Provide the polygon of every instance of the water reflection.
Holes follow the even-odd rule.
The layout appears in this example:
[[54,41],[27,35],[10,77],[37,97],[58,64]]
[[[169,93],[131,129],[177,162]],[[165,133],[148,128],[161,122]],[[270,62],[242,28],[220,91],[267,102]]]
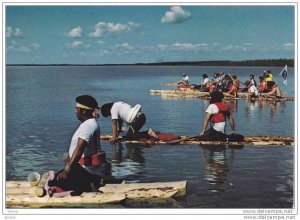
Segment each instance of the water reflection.
[[143,149],[141,146],[134,144],[125,144],[126,148],[126,151],[125,151],[122,143],[118,143],[113,145],[112,144],[112,149],[111,168],[112,172],[111,174],[117,178],[121,178],[126,180],[127,181],[133,181],[138,182],[142,175],[143,177],[145,160],[143,154],[144,154]]
[[234,156],[235,150],[239,148],[243,148],[243,146],[236,146],[232,147],[224,145],[213,145],[209,146],[201,146],[203,153],[205,169],[204,175],[204,179],[208,181],[209,187],[209,192],[220,192],[225,191],[225,189],[228,185],[231,186],[233,185],[227,177],[234,160]]
[[232,100],[226,100],[227,105],[228,103],[229,109],[233,112],[237,112],[238,110],[238,100],[234,99],[230,99]]
[[247,100],[246,111],[247,115],[252,114],[256,112],[261,113],[259,112],[265,111],[268,107],[270,110],[270,114],[271,118],[274,117],[279,110],[285,108],[286,106],[286,101],[270,100]]

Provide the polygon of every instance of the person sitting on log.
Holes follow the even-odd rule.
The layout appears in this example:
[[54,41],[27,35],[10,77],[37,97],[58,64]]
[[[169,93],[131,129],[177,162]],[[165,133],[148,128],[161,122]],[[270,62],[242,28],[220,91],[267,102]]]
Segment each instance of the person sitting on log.
[[276,83],[272,86],[271,91],[270,91],[267,93],[263,95],[270,98],[281,98],[282,96],[282,95],[281,91]]
[[261,93],[265,93],[269,92],[267,85],[264,78],[260,76],[259,79],[260,82],[258,87],[258,91]]
[[128,123],[129,127],[125,136],[125,140],[137,140],[143,138],[158,138],[157,134],[150,128],[148,131],[139,132],[146,122],[146,118],[145,114],[141,112],[141,105],[138,104],[133,107],[127,103],[120,101],[111,103],[107,103],[101,106],[101,113],[105,118],[111,115],[112,125],[112,138],[108,139],[110,143],[114,143],[118,141],[118,134],[122,132],[123,122]]
[[[228,105],[222,101],[224,97],[222,93],[218,91],[216,91],[211,94],[210,104],[207,109],[205,118],[203,122],[203,128],[198,139],[198,140],[203,141],[225,141],[233,135],[235,135],[235,125],[233,115],[229,109]],[[226,118],[229,118],[231,129],[231,135],[229,135],[225,134],[225,130]],[[211,126],[208,130],[207,129],[209,122]],[[239,136],[238,139],[244,139]]]
[[238,76],[234,75],[232,77],[233,83],[230,88],[228,92],[228,94],[230,94],[236,97],[238,97],[238,92],[240,85],[240,80],[236,77]]
[[263,74],[264,77],[266,82],[273,81],[273,76],[271,71],[269,70],[265,70]]
[[210,91],[209,90],[209,86],[210,82],[207,74],[202,74],[203,79],[201,85],[201,91],[206,92]]
[[245,84],[248,88],[248,98],[257,98],[258,96],[258,91],[256,87],[248,80],[245,82]]
[[257,84],[255,78],[253,74],[250,74],[249,76],[249,80],[252,84],[253,85],[256,87],[257,87]]
[[189,85],[189,76],[185,73],[184,72],[182,80],[177,83],[177,85]]
[[[100,186],[102,177],[99,174],[99,164],[95,165],[92,160],[86,160],[86,158],[91,158],[96,155],[100,147],[100,129],[96,119],[99,117],[99,109],[97,101],[92,97],[88,95],[85,95],[76,97],[76,103],[75,110],[76,116],[81,123],[80,125],[72,137],[67,158],[65,160],[65,168],[55,174],[53,178],[48,183],[49,187],[59,188],[59,190],[68,191],[72,191],[77,194],[81,194],[83,192],[97,191]],[[104,161],[104,157],[102,153],[102,158]]]

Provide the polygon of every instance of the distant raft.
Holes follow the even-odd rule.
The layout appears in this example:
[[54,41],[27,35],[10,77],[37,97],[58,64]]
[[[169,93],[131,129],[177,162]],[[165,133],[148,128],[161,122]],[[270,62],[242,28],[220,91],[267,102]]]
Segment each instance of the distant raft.
[[[162,98],[199,98],[206,99],[210,98],[210,96],[209,92],[202,92],[198,90],[184,90],[186,91],[180,90],[175,90],[177,89],[173,90],[150,90],[150,94],[153,95],[161,95]],[[251,98],[251,100],[265,100],[286,101],[294,101],[294,97],[287,96],[287,94],[285,94],[281,97],[277,97],[267,96],[264,94],[256,98]],[[223,93],[226,99],[248,99],[248,93],[246,92],[239,92],[237,97],[234,96],[225,92]]]
[[[211,145],[222,145],[239,146],[243,145],[258,146],[293,146],[294,144],[294,137],[286,136],[246,136],[244,137],[244,141],[237,142],[229,141],[199,141],[192,137],[186,136],[179,136],[178,140],[175,144],[186,145],[202,145],[206,146]],[[120,136],[119,141],[120,142],[133,144],[150,145],[165,145],[174,144],[174,141],[165,141],[150,139],[148,140],[144,139],[138,140],[126,140],[121,137]],[[113,136],[109,135],[101,135],[100,137],[102,141],[107,141]]]

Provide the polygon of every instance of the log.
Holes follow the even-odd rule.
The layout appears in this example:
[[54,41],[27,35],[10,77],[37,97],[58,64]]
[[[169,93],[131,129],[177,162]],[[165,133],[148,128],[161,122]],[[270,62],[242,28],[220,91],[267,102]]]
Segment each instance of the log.
[[35,190],[35,194],[40,197],[42,197],[46,195],[46,191],[44,187],[49,176],[49,174],[48,173],[44,173],[42,176],[42,177],[38,185]]
[[[200,141],[191,139],[189,140],[182,141],[176,144],[180,144],[203,145],[222,145],[239,146],[243,145],[262,146],[293,146],[294,144],[294,137],[286,136],[244,136],[244,141],[238,142],[230,142],[224,141],[226,142],[218,141]],[[148,145],[152,145],[156,144],[163,145],[168,145],[169,143],[165,141],[155,140],[149,141],[149,142],[142,140],[143,141],[135,140],[126,140],[121,138],[123,137],[119,137],[119,142],[135,144]],[[101,135],[100,138],[104,141],[108,141],[111,137],[111,135]],[[180,139],[186,139],[190,137],[188,136],[180,136],[179,135]]]
[[[210,98],[210,94],[207,92],[201,92],[197,90],[189,90],[185,91],[179,90],[150,90],[150,94],[153,95],[161,95],[163,99],[164,98],[197,98],[206,99]],[[294,101],[294,97],[290,97],[285,94],[281,98],[277,98],[265,95],[254,98],[250,98],[250,100],[260,100],[279,101]],[[248,97],[248,93],[243,92],[239,92],[237,97],[235,97],[225,92],[224,93],[225,99],[249,99]]]
[[62,198],[48,197],[50,196],[40,197],[36,196],[34,192],[37,187],[30,187],[29,183],[24,181],[6,181],[6,208],[29,207],[96,207],[107,204],[114,204],[123,202],[142,201],[149,201],[154,200],[162,202],[169,199],[173,199],[184,196],[186,193],[186,181],[168,182],[144,183],[134,183],[112,184],[108,184],[100,188],[100,192],[92,192],[84,193],[79,196],[67,196]]

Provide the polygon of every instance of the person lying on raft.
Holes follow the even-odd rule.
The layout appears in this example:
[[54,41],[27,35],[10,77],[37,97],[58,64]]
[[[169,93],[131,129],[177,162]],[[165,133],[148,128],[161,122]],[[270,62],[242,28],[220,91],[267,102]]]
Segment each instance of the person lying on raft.
[[101,106],[101,113],[105,118],[111,115],[112,125],[112,138],[108,140],[111,143],[117,142],[119,133],[121,133],[124,121],[129,127],[126,133],[125,138],[127,140],[137,140],[143,138],[157,138],[156,134],[151,128],[147,131],[139,132],[146,122],[146,118],[145,114],[141,112],[141,105],[138,104],[133,107],[127,103],[120,101],[111,103],[107,103]]
[[[233,116],[229,109],[228,105],[222,101],[224,97],[222,93],[217,91],[216,91],[211,94],[210,104],[207,109],[206,111],[206,115],[203,124],[203,128],[198,139],[198,140],[207,141],[224,141],[225,138],[226,140],[227,135],[225,134],[225,130],[226,118],[229,118],[230,122],[231,130],[231,134],[235,134],[235,125]],[[211,127],[207,130],[208,125],[210,122]]]
[[84,159],[94,155],[100,148],[100,129],[96,119],[99,117],[98,105],[97,101],[93,97],[86,95],[76,97],[76,103],[75,110],[76,116],[81,123],[71,139],[68,156],[65,160],[65,167],[55,175],[53,179],[48,182],[49,187],[58,187],[62,190],[67,191],[72,191],[78,194],[85,192],[97,191],[100,186],[102,177],[98,175],[97,169],[99,167],[92,164],[86,164]]

